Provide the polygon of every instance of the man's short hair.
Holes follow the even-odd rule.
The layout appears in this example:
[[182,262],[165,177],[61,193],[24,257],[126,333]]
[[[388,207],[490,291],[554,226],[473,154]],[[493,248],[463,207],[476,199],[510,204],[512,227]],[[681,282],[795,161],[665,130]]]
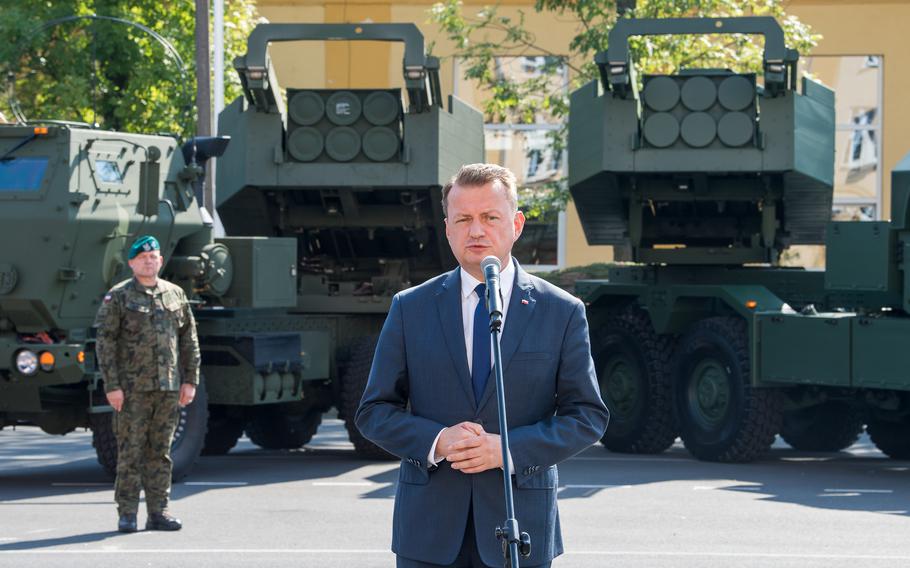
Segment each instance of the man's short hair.
[[513,172],[506,168],[495,164],[483,163],[477,163],[462,166],[452,179],[442,189],[442,208],[445,216],[447,216],[447,199],[452,187],[456,184],[463,187],[473,187],[482,186],[495,181],[499,181],[505,189],[507,199],[513,211],[518,211],[518,201],[516,177]]

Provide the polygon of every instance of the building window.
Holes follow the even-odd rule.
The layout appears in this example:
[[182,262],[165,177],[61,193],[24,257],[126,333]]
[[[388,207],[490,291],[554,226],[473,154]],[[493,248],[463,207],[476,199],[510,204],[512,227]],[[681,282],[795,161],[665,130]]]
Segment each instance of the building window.
[[[486,123],[485,128],[486,161],[507,167],[515,173],[520,188],[533,188],[565,177],[566,152],[554,152],[550,136],[562,126],[546,115],[539,115],[531,124],[497,123]],[[566,221],[564,211],[528,219],[522,235],[513,248],[513,253],[524,268],[533,271],[545,271],[565,267]],[[568,68],[560,60],[542,56],[495,57],[495,73],[517,80],[539,78],[555,64],[558,70],[552,80],[551,89],[567,89]],[[479,107],[484,97],[473,82],[463,78],[457,60],[454,66],[455,95]]]
[[801,63],[803,70],[811,74],[835,91],[836,151],[833,218],[839,220],[878,220],[882,218],[882,186],[881,149],[883,76],[881,55],[859,56],[816,56],[804,58]]

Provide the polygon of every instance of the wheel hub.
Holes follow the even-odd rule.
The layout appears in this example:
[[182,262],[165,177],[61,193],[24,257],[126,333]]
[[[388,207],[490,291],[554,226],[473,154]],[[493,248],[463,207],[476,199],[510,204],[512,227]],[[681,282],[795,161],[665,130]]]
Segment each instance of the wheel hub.
[[690,407],[694,415],[703,425],[712,427],[721,423],[727,413],[730,402],[730,384],[729,375],[725,367],[717,361],[712,359],[708,359],[699,363],[693,371],[690,386]]
[[608,361],[604,375],[606,379],[606,387],[605,392],[613,410],[619,415],[628,415],[634,408],[640,396],[640,379],[637,366],[623,356],[617,356]]

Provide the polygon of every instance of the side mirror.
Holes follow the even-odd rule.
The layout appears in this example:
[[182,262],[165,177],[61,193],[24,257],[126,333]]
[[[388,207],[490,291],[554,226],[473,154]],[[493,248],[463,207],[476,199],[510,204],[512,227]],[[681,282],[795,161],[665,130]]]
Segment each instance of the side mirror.
[[182,145],[181,149],[186,165],[194,163],[198,165],[202,165],[213,157],[219,157],[223,155],[230,141],[230,136],[216,136],[212,137],[194,137]]

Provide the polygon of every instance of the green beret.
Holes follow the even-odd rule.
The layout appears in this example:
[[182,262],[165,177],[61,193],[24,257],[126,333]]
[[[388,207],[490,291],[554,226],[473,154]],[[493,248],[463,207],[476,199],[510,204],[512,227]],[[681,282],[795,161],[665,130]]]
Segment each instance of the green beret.
[[158,241],[155,237],[148,235],[138,237],[129,249],[128,258],[130,260],[134,258],[138,255],[144,252],[149,252],[155,250],[160,250],[160,245]]

